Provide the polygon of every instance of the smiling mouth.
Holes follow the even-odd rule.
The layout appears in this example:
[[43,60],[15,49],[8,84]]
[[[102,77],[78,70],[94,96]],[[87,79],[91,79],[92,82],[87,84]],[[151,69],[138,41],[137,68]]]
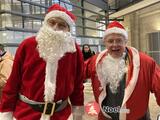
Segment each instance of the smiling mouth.
[[121,50],[119,49],[114,49],[116,50],[112,50],[112,52],[119,52]]

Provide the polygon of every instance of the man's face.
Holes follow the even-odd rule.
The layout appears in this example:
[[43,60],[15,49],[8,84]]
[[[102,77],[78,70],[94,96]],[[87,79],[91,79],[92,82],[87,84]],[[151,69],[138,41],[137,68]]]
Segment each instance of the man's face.
[[104,43],[107,49],[108,49],[108,53],[114,58],[118,58],[122,57],[124,50],[125,52],[126,43],[127,43],[124,36],[120,34],[112,33],[114,34],[110,34],[104,38]]
[[51,18],[47,20],[47,24],[52,28],[54,29],[52,30],[58,31],[69,32],[69,26],[63,19],[59,18],[51,17],[53,18]]

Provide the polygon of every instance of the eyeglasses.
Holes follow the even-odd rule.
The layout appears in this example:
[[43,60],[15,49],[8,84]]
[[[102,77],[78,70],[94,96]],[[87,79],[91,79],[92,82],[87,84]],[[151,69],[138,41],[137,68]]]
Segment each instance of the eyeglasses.
[[57,26],[60,30],[64,30],[68,28],[69,30],[69,27],[67,23],[63,20],[58,18],[59,19],[55,18],[57,19],[53,18],[48,20],[48,24],[52,27],[56,25],[57,25]]
[[125,40],[119,39],[113,40],[115,39],[110,39],[108,40],[107,40],[104,42],[110,46],[115,45],[124,45],[125,44]]

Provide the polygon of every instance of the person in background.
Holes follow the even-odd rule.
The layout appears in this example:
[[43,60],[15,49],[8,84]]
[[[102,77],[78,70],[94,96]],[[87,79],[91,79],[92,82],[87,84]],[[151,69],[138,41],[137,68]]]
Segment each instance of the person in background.
[[149,120],[148,106],[149,100],[149,96],[151,92],[155,94],[156,100],[158,105],[160,106],[160,68],[152,58],[145,54],[132,47],[127,46],[128,34],[124,27],[118,21],[112,21],[108,26],[105,32],[103,37],[103,41],[106,47],[106,49],[98,54],[89,59],[85,63],[85,72],[84,74],[86,78],[91,78],[92,82],[93,92],[96,100],[100,107],[100,111],[98,116],[98,120]]
[[[85,61],[91,57],[95,55],[95,52],[91,50],[90,45],[88,44],[84,44],[82,47],[83,58],[84,60]],[[90,82],[90,79],[84,79],[84,82],[82,83]]]
[[95,52],[91,50],[90,46],[88,44],[84,44],[82,47],[82,51],[84,60],[85,62],[86,60],[96,54],[95,53]]
[[2,90],[7,81],[8,78],[11,72],[13,63],[13,57],[9,52],[4,49],[4,45],[2,44],[0,44],[0,100],[1,98]]
[[79,46],[76,43],[74,38],[71,34],[75,25],[75,16],[70,12],[56,3],[48,8],[48,10],[44,19],[44,23],[37,35],[26,39],[21,43],[16,52],[15,58],[13,66],[12,72],[3,90],[2,98],[0,104],[0,120],[13,120],[13,118],[17,120],[82,120],[83,112],[84,95],[83,92],[83,65],[84,65],[82,53]]

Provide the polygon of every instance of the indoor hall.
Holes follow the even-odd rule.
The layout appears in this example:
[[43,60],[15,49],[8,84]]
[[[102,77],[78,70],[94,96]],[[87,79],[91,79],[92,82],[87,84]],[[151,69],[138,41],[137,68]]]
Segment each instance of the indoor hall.
[[[59,4],[74,14],[77,18],[75,24],[72,29],[72,35],[76,38],[76,42],[80,45],[81,50],[85,44],[89,45],[92,51],[94,51],[96,55],[101,52],[105,49],[103,38],[105,32],[108,24],[116,20],[124,26],[126,31],[128,35],[128,40],[127,45],[135,48],[139,51],[141,51],[154,59],[159,66],[160,64],[160,9],[160,0],[0,0],[0,44],[4,45],[6,50],[10,52],[14,56],[19,45],[24,39],[32,36],[37,34],[37,33],[42,26],[45,15],[47,10],[51,5],[55,4]],[[90,78],[84,82],[84,103],[85,107],[91,102],[95,101],[91,82]],[[160,106],[157,105],[156,100],[154,94],[150,94],[149,105],[149,109],[150,115],[152,120],[156,120],[158,115],[160,114]],[[83,119],[86,120],[97,120],[97,115],[90,115],[86,110]],[[95,112],[94,107],[90,107],[91,111]]]

